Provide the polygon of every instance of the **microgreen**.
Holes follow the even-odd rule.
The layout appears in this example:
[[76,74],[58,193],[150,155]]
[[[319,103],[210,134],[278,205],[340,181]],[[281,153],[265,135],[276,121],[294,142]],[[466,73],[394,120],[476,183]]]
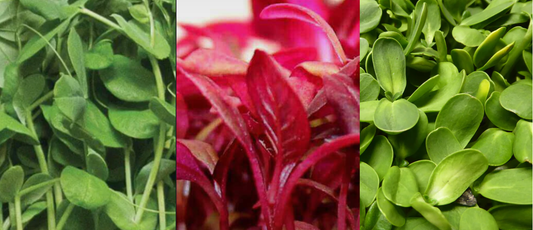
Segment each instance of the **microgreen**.
[[361,229],[531,229],[532,192],[531,107],[532,90],[531,83],[531,0],[516,1],[394,0],[386,1],[362,0],[361,56],[361,126],[362,130],[361,157]]
[[[334,6],[320,0],[301,2],[301,5],[289,4],[272,4],[268,1],[254,0],[252,4],[254,12],[254,21],[218,23],[199,28],[193,25],[180,25],[187,33],[178,43],[178,139],[177,165],[178,193],[178,224],[189,228],[227,229],[257,227],[268,229],[357,229],[357,214],[359,206],[357,198],[357,146],[359,142],[359,59],[357,54],[358,40],[358,1],[349,0]],[[278,45],[281,50],[259,49],[248,45],[258,37]],[[214,46],[211,50],[203,47],[200,38],[212,40]],[[252,59],[246,59],[244,50],[254,50]]]
[[160,0],[152,1],[105,1],[83,0],[78,1],[26,0],[0,1],[0,229],[113,229],[132,230],[175,229],[175,186],[173,178],[176,162],[170,159],[174,152],[176,114],[175,107],[176,96],[173,89],[175,85],[175,54],[171,48],[175,40],[175,20],[169,16],[175,13],[175,1]]

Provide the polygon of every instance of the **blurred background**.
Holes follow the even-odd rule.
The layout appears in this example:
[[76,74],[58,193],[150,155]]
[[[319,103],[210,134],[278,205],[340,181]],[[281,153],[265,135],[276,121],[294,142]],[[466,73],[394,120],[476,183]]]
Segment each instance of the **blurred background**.
[[[177,0],[177,20],[178,24],[182,23],[193,24],[198,26],[202,26],[210,22],[214,22],[218,19],[223,19],[226,21],[232,21],[236,20],[241,21],[247,20],[251,18],[251,8],[249,0]],[[185,33],[178,27],[177,35],[179,39]]]

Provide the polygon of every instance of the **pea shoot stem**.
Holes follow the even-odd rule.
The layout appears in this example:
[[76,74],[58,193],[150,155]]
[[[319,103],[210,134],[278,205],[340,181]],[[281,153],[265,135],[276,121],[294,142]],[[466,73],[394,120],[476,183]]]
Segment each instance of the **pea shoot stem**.
[[127,196],[129,200],[129,201],[133,203],[132,180],[131,182],[131,163],[130,159],[131,155],[130,151],[130,147],[129,146],[125,148],[124,147],[125,161],[125,172],[126,188]]
[[[160,164],[163,154],[166,135],[166,125],[161,121],[158,135],[155,139],[156,142],[154,160],[153,165],[148,178],[139,206],[140,206],[136,213],[135,220],[138,223],[141,219],[144,213],[144,210],[147,204],[159,170]],[[158,98],[164,100],[165,98],[165,87],[163,83],[163,79],[161,73],[157,60],[151,55],[149,55],[149,59],[152,66],[156,82],[158,93]],[[160,217],[164,221],[165,217],[165,213],[160,211],[159,213]],[[158,199],[165,198],[158,195]]]
[[121,27],[115,23],[104,17],[88,9],[84,8],[80,8],[80,13],[84,14],[93,18],[114,29],[118,31],[122,31]]
[[62,229],[66,223],[73,210],[75,206],[71,203],[69,203],[69,204],[61,217],[57,225],[57,230],[62,230]]
[[16,227],[17,230],[23,230],[22,220],[21,213],[21,205],[20,196],[18,195],[16,195],[14,200],[15,208]]
[[[56,223],[55,218],[55,214],[54,199],[52,191],[48,190],[46,193],[47,210],[48,226],[48,230],[55,230]],[[36,154],[39,165],[42,173],[49,175],[49,173],[47,165],[45,156],[41,145],[34,145],[34,150]],[[34,127],[32,115],[31,111],[27,111],[26,116],[26,120],[27,126],[34,136],[37,137],[37,134]]]

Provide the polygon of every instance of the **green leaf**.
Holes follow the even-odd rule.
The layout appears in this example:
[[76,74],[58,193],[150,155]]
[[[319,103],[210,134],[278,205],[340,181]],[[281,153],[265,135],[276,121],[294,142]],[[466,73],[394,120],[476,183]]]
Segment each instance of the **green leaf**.
[[449,13],[455,20],[460,21],[461,17],[461,16],[466,9],[468,5],[469,5],[474,1],[472,0],[446,0],[448,1],[443,1],[443,5],[445,8]]
[[150,100],[150,102],[149,106],[151,111],[162,121],[166,122],[166,123],[171,125],[175,125],[176,121],[176,106],[172,105],[167,102],[156,97],[155,97]]
[[410,23],[415,25],[409,25],[408,41],[408,44],[404,51],[404,55],[410,54],[413,49],[418,41],[421,33],[426,24],[428,13],[428,6],[425,2],[421,1],[420,1],[416,3],[416,8],[413,20],[414,21]]
[[[125,195],[121,193],[114,191],[110,191],[110,202],[105,206],[104,211],[111,219],[116,226],[122,230],[151,230],[156,229],[157,223],[157,214],[155,213],[146,212],[143,216],[141,220],[137,222],[135,220],[135,208],[132,203],[130,203]],[[154,210],[157,209],[157,203],[153,199],[149,199],[148,204],[146,208]],[[139,198],[137,195],[136,200],[140,200]]]
[[154,75],[139,64],[139,63],[121,55],[115,55],[113,58],[113,63],[111,67],[99,71],[102,80],[106,88],[115,96],[123,101],[134,102],[141,102],[148,101],[157,95],[157,89]]
[[149,23],[150,21],[149,14],[150,14],[149,10],[145,7],[145,5],[141,3],[142,4],[136,4],[128,8],[129,11],[132,17],[139,22],[144,24],[145,23]]
[[460,230],[499,230],[498,225],[496,221],[492,215],[487,211],[483,209],[479,208],[472,208],[465,210],[461,218],[460,225]]
[[95,152],[90,149],[88,154],[86,157],[87,172],[91,174],[104,181],[106,181],[109,176],[109,170],[107,164],[103,158],[102,156]]
[[427,160],[420,160],[412,163],[408,165],[408,167],[414,175],[417,182],[418,187],[419,191],[423,193],[426,190],[429,179],[432,172],[436,166],[436,164],[431,161]]
[[483,43],[484,40],[485,42],[486,37],[481,31],[465,26],[458,26],[453,28],[452,33],[453,38],[458,42],[468,47],[477,47]]
[[487,8],[485,9],[481,12],[470,17],[469,17],[461,22],[461,25],[467,26],[471,26],[479,24],[489,20],[494,17],[505,11],[510,10],[514,3],[513,1],[507,1],[491,8]]
[[480,124],[483,118],[484,113],[483,106],[479,100],[472,96],[467,94],[458,94],[449,100],[438,114],[435,125],[437,127],[447,127],[454,135],[462,146],[465,147],[474,135]]
[[392,147],[388,141],[387,138],[381,135],[377,135],[374,139],[363,155],[361,155],[361,161],[366,163],[372,167],[376,172],[379,176],[380,180],[384,178],[389,168],[391,167],[393,159],[393,151]]
[[436,112],[440,111],[446,102],[460,91],[465,77],[465,71],[458,72],[457,68],[452,63],[446,62],[439,62],[438,65],[438,70],[439,80],[436,87],[434,91],[432,91],[425,96],[413,102],[418,108],[424,112]]
[[381,19],[382,13],[382,11],[378,4],[375,0],[362,0],[360,3],[360,13],[361,11],[360,19],[361,17],[360,26],[360,33],[362,34],[368,32],[372,30],[378,26]]
[[114,53],[112,47],[112,40],[102,40],[95,44],[93,48],[85,53],[84,58],[86,67],[93,70],[99,70],[107,68],[113,64],[113,59]]
[[392,100],[401,97],[406,87],[406,69],[405,57],[401,45],[396,40],[388,38],[379,38],[374,44],[372,57],[377,80],[388,96]]
[[440,230],[424,218],[418,217],[408,217],[404,226],[396,229],[399,230]]
[[372,167],[362,161],[360,164],[360,201],[364,207],[369,207],[375,199],[379,185],[380,180],[378,175]]
[[[20,64],[33,56],[39,51],[47,45],[47,41],[49,41],[61,31],[64,31],[70,23],[70,20],[65,20],[59,24],[57,21],[50,21],[44,24],[41,28],[52,28],[47,33],[43,33],[44,39],[39,36],[33,36],[23,47],[16,62]],[[39,1],[37,0],[31,0],[34,1]]]
[[18,193],[22,187],[24,180],[24,171],[22,167],[17,165],[9,168],[3,174],[0,178],[0,203],[13,202],[15,197]]
[[377,100],[380,92],[380,88],[379,84],[371,75],[367,73],[364,73],[360,75],[360,100],[361,102]]
[[[143,192],[151,170],[153,166],[153,161],[143,166],[139,173],[135,179],[135,192],[139,193]],[[161,159],[161,163],[160,163],[158,172],[156,178],[155,183],[156,183],[164,179],[174,172],[175,172],[176,168],[176,161],[172,160],[165,159]]]
[[533,194],[532,188],[533,186],[532,170],[529,166],[528,168],[519,168],[499,170],[494,171],[485,176],[479,188],[478,192],[485,197],[497,201],[510,204],[529,205],[533,204],[532,194]]
[[34,13],[43,17],[47,20],[51,20],[56,19],[62,17],[62,6],[63,6],[67,5],[65,1],[43,0],[20,0],[20,3],[27,9]]
[[503,230],[527,230],[531,229],[532,218],[533,216],[532,209],[532,205],[501,205],[490,209],[489,211],[497,222],[499,228]]
[[499,128],[507,131],[511,131],[515,129],[517,122],[521,119],[517,115],[504,109],[500,103],[500,92],[493,92],[487,100],[485,104],[485,112],[488,119],[495,125]]
[[414,127],[417,123],[419,119],[419,115],[417,107],[415,105],[404,99],[400,99],[396,101],[392,102],[384,98],[380,102],[374,113],[374,121],[377,128],[387,133],[392,134],[397,134],[408,130]]
[[0,111],[0,143],[2,143],[8,139],[14,136],[19,139],[20,139],[29,144],[36,145],[39,143],[37,137],[27,128],[16,120],[10,116]]
[[409,96],[408,101],[413,102],[414,102],[428,95],[435,87],[438,84],[439,80],[439,75],[436,75],[430,78],[421,85]]
[[438,15],[440,14],[440,10],[438,4],[436,0],[422,0],[418,2],[425,3],[427,8],[427,14],[431,17],[427,17],[426,21],[422,30],[423,35],[424,34],[427,44],[431,44],[435,35],[436,32],[440,29],[441,25],[441,17],[431,15]]
[[439,229],[442,230],[453,230],[450,224],[442,213],[438,208],[434,207],[426,202],[420,193],[416,193],[412,198],[410,202],[412,207],[417,211],[428,221]]
[[362,224],[361,229],[366,230],[391,230],[393,227],[389,221],[384,216],[379,209],[377,202],[374,202],[370,207],[364,219],[363,226]]
[[468,149],[456,152],[443,159],[437,166],[431,175],[425,194],[430,202],[431,203],[437,205],[445,205],[451,203],[461,196],[468,187],[488,169],[488,162],[482,153],[477,150]]
[[22,221],[23,225],[29,222],[37,216],[43,211],[45,210],[47,206],[46,202],[42,201],[44,202],[37,202],[31,205],[27,208],[24,211],[21,216]]
[[26,119],[28,111],[27,110],[33,102],[39,98],[45,88],[45,79],[42,75],[38,74],[34,74],[27,77],[22,80],[16,92],[13,97],[13,106],[17,115],[22,123],[26,125]]
[[141,139],[146,139],[155,137],[159,132],[160,122],[157,116],[150,110],[143,110],[125,109],[110,107],[108,112],[109,114],[109,119],[113,127],[123,134],[130,137]]
[[516,114],[521,118],[531,120],[532,118],[532,97],[531,93],[533,89],[531,83],[519,84],[515,83],[509,87],[504,90],[501,94],[500,99],[501,106],[505,109]]
[[360,122],[365,122],[370,123],[374,122],[375,111],[380,103],[380,101],[368,101],[364,102],[361,102],[360,105]]
[[520,162],[527,162],[532,163],[533,159],[532,149],[533,131],[533,126],[532,122],[530,122],[523,120],[519,120],[513,132],[515,136],[515,139],[513,145],[513,152],[516,159]]
[[151,44],[150,32],[150,28],[136,21],[127,21],[121,16],[117,14],[113,14],[112,16],[118,23],[123,30],[125,34],[144,49],[153,55],[158,59],[163,59],[167,58],[170,54],[171,48],[164,36],[159,33],[159,31],[155,30],[154,45]]
[[429,158],[434,162],[438,164],[446,157],[453,153],[463,149],[463,148],[459,142],[448,128],[444,127],[440,127],[429,133],[426,139],[426,148]]
[[81,156],[75,153],[71,150],[70,150],[68,146],[57,138],[52,138],[50,142],[50,145],[49,152],[53,160],[58,163],[65,166],[70,165],[76,167],[80,167],[84,166],[84,163]]
[[418,192],[418,185],[416,179],[414,175],[409,168],[400,168],[396,166],[392,166],[388,171],[383,181],[382,187],[382,191],[385,197],[390,201],[396,205],[403,207],[410,207],[410,201],[413,196]]
[[391,224],[397,227],[402,227],[405,223],[405,215],[404,211],[400,208],[396,206],[388,200],[385,197],[383,193],[382,188],[379,188],[377,194],[377,203],[380,211]]
[[83,97],[86,98],[88,97],[88,83],[86,74],[83,45],[82,41],[75,28],[71,28],[68,38],[67,43],[68,48],[68,52],[71,62],[76,73],[76,77],[79,83]]
[[78,81],[71,77],[66,75],[62,75],[60,79],[56,83],[54,90],[54,100],[57,106],[62,113],[74,123],[82,118],[84,114],[87,104],[83,91]]
[[112,194],[106,183],[94,176],[93,176],[86,172],[68,165],[62,172],[60,178],[61,186],[66,197],[72,204],[87,209],[93,210],[109,203]]
[[466,74],[469,74],[474,71],[474,66],[473,61],[469,53],[463,49],[454,49],[451,51],[451,55],[453,62],[457,67],[460,71],[465,70]]
[[479,46],[476,50],[473,57],[473,60],[476,67],[482,67],[491,58],[495,51],[495,49],[498,44],[500,40],[506,32],[506,29],[507,28],[503,27],[491,33]]
[[376,129],[375,125],[371,124],[370,125],[364,128],[361,132],[360,150],[360,154],[364,153],[367,148],[371,143],[376,133]]
[[83,117],[80,121],[80,125],[86,129],[88,133],[99,140],[105,147],[120,148],[125,147],[127,144],[125,137],[113,129],[107,117],[91,102],[89,102]]
[[388,138],[394,149],[396,156],[402,159],[406,159],[405,158],[415,154],[422,144],[423,144],[427,134],[428,119],[425,113],[419,110],[418,109],[419,117],[417,124],[412,128],[408,130],[397,135],[392,135],[388,137]]
[[483,66],[478,69],[480,70],[485,70],[495,66],[511,51],[514,46],[515,43],[512,43],[497,51]]
[[504,164],[510,160],[513,155],[513,144],[515,137],[513,133],[509,133],[496,128],[492,128],[484,131],[481,135],[476,141],[472,147],[472,149],[476,149],[483,153],[487,159],[490,166],[499,166]]
[[[475,96],[479,93],[480,85],[483,80],[487,80],[490,84],[489,93],[493,93],[491,92],[494,91],[494,84],[486,72],[480,71],[475,71],[468,75],[465,79],[465,81],[461,90],[461,93],[466,93]],[[483,103],[486,100],[482,100]]]
[[21,196],[21,205],[26,206],[32,204],[43,197],[44,194],[55,184],[52,177],[46,174],[42,173],[36,173],[29,177],[26,181],[21,188],[21,192],[28,191],[25,195]]

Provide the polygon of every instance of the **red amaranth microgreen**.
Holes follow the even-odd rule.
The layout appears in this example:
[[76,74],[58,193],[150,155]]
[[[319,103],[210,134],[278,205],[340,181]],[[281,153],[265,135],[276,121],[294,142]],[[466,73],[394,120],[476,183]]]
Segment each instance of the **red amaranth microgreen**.
[[[178,41],[178,92],[184,103],[177,103],[184,120],[177,122],[188,131],[179,130],[186,135],[179,141],[177,168],[179,210],[184,212],[177,220],[179,226],[190,228],[213,228],[217,225],[221,229],[259,227],[266,229],[358,229],[358,185],[359,106],[359,59],[356,51],[358,46],[357,25],[358,1],[348,0],[335,5],[318,0],[308,1],[302,5],[286,4],[272,4],[262,0],[253,0],[254,18],[252,22],[225,22],[199,27],[192,25],[183,26],[187,34]],[[244,52],[255,38],[265,39],[279,46],[280,50],[255,50],[250,60],[243,59]],[[281,36],[273,37],[264,34],[273,24],[287,31],[275,31]],[[203,48],[199,38],[211,40],[215,46],[209,49]],[[335,13],[345,13],[348,21],[340,20]]]

